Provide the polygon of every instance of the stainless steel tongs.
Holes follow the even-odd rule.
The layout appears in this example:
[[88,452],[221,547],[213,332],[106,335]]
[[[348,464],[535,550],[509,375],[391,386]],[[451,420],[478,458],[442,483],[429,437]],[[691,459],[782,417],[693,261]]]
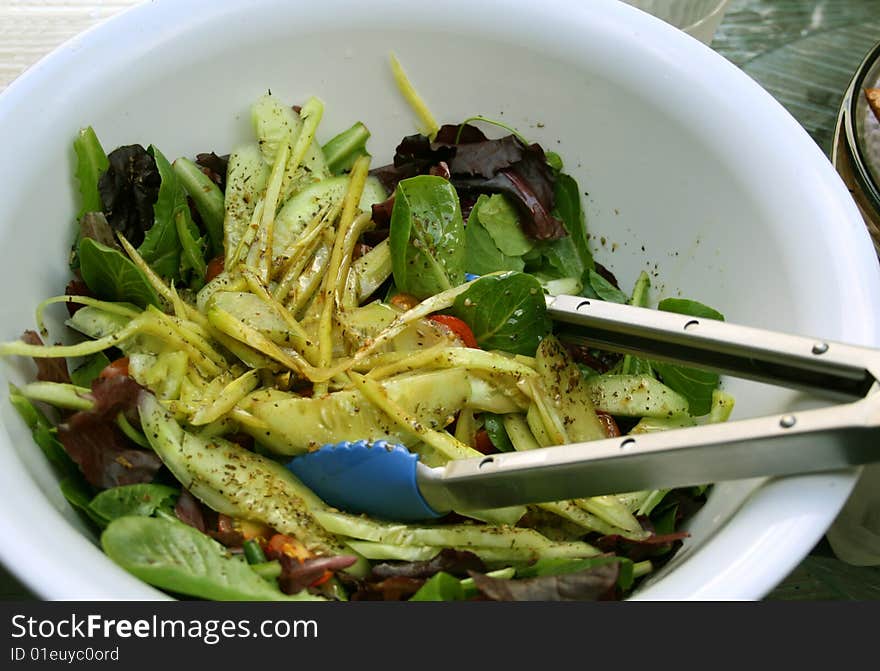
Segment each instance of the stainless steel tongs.
[[[663,489],[760,476],[775,476],[841,469],[880,460],[880,387],[880,350],[762,330],[724,322],[570,296],[547,297],[548,311],[555,321],[576,325],[578,334],[595,347],[695,367],[799,390],[845,402],[828,407],[708,425],[452,461],[442,468],[429,468],[412,460],[411,476],[390,463],[404,458],[404,450],[370,449],[364,443],[327,447],[292,461],[289,467],[328,502],[342,508],[398,519],[415,519],[454,510],[475,510],[649,489]],[[395,476],[409,493],[393,492]]]

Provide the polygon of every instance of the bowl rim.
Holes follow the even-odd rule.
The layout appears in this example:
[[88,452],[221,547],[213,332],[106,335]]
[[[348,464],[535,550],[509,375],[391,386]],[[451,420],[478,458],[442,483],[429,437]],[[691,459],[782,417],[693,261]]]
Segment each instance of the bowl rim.
[[[800,561],[825,532],[856,482],[856,469],[824,477],[804,476],[783,479],[758,489],[747,504],[758,501],[768,509],[792,488],[803,482],[830,483],[835,487],[835,504],[822,508],[775,538],[755,538],[749,552],[758,552],[772,568],[755,577],[749,564],[737,560],[719,572],[716,579],[705,584],[685,586],[686,580],[671,580],[675,572],[634,599],[754,599],[763,597]],[[829,209],[854,222],[862,220],[832,165],[799,124],[775,99],[735,66],[704,45],[662,21],[615,0],[600,0],[586,9],[574,0],[549,0],[540,7],[546,13],[548,5],[575,12],[594,12],[606,21],[625,19],[641,41],[650,35],[673,56],[711,60],[710,72],[729,80],[733,88],[744,93],[790,132],[790,139],[821,174],[823,186],[828,188]],[[218,4],[197,0],[199,13],[172,0],[154,0],[124,10],[64,43],[13,82],[0,96],[0,119],[6,107],[27,96],[30,91],[64,72],[78,45],[94,43],[93,48],[107,49],[107,43],[100,43],[114,31],[126,32],[148,18],[175,19],[178,34],[207,15],[217,17],[235,7],[251,6],[248,0],[234,0]],[[15,473],[0,472],[0,486],[16,482],[12,475],[25,480],[41,498],[34,502],[35,511],[46,517],[44,523],[58,533],[61,544],[72,543],[68,557],[76,556],[77,560],[102,558],[105,573],[98,582],[88,583],[87,599],[164,598],[168,596],[124,572],[69,523],[39,490],[18,456],[13,453],[10,465]],[[25,523],[0,514],[0,531],[15,536],[19,548],[0,543],[0,560],[26,585],[45,599],[83,598],[83,588],[70,582],[74,576],[87,580],[95,575],[82,570],[75,576],[49,570],[60,565],[44,557],[27,563],[17,561],[21,547],[37,551],[41,546]],[[698,547],[689,560],[701,556],[704,564],[717,554],[705,546]],[[874,284],[863,296],[880,305],[880,284]],[[880,337],[880,328],[871,320],[871,338]],[[538,11],[528,2],[521,2],[523,10]],[[486,5],[503,6],[495,0],[487,0]],[[395,5],[394,0],[385,0],[376,4]]]

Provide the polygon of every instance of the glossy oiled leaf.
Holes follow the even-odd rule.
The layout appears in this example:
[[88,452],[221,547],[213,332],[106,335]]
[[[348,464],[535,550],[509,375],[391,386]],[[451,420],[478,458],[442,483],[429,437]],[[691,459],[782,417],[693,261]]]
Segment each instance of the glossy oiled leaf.
[[103,352],[99,352],[89,357],[81,364],[70,372],[71,382],[79,387],[91,387],[92,383],[111,362]]
[[517,210],[511,205],[503,194],[494,194],[486,198],[482,198],[474,208],[483,227],[490,235],[500,251],[506,255],[515,257],[521,256],[531,250],[535,243],[526,237],[519,225]]
[[441,177],[423,175],[399,182],[396,190],[389,235],[395,284],[399,290],[422,299],[458,285],[464,281],[465,263],[464,229],[458,196],[449,182]]
[[588,270],[589,285],[601,299],[610,302],[625,304],[629,299],[629,297],[600,274],[594,270]]
[[175,500],[179,493],[177,489],[164,485],[149,483],[142,483],[115,487],[101,492],[90,501],[89,506],[92,511],[108,522],[118,518],[130,515],[150,516],[159,508],[172,508]]
[[483,417],[484,423],[484,427],[494,447],[502,452],[514,451],[514,447],[503,424],[502,416],[491,413],[484,413]]
[[97,182],[109,165],[108,158],[93,129],[89,126],[80,130],[73,144],[76,157],[76,177],[79,185],[80,201],[80,207],[77,218],[81,218],[86,212],[101,212],[103,208]]
[[181,244],[178,236],[175,218],[177,212],[186,205],[185,194],[169,162],[156,147],[151,146],[148,151],[153,158],[161,180],[158,195],[153,206],[154,222],[152,226],[146,233],[143,242],[138,249],[139,253],[157,274],[166,278],[179,278],[181,251]]
[[454,314],[466,322],[473,332],[480,347],[489,350],[495,349],[518,354],[533,355],[542,338],[549,333],[552,325],[547,315],[545,298],[540,283],[533,277],[525,273],[509,272],[483,277],[476,281],[463,293],[457,297],[453,307]]
[[716,320],[724,321],[723,314],[711,307],[694,300],[678,298],[668,298],[661,301],[658,305],[658,310]]
[[77,467],[58,440],[51,422],[41,410],[19,392],[18,388],[10,383],[9,388],[9,400],[30,429],[35,442],[59,473],[76,477],[81,475]]
[[[703,370],[653,361],[651,365],[666,385],[682,395],[688,400],[690,415],[701,416],[710,412],[712,405],[712,393],[719,385],[720,377],[717,373]],[[661,301],[658,306],[659,310],[703,318],[724,320],[724,316],[715,309],[693,300],[673,298]]]
[[137,577],[152,585],[171,592],[205,599],[258,601],[292,599],[297,600],[317,600],[306,592],[288,597],[256,573],[241,559],[233,557],[221,544],[197,530],[180,522],[151,517],[129,516],[117,519],[109,524],[101,537],[101,544],[105,552],[112,560]]
[[441,572],[436,574],[425,582],[423,586],[408,600],[413,601],[457,601],[464,600],[465,596],[464,590],[459,579],[445,572]]
[[588,241],[585,218],[581,202],[581,192],[578,184],[574,178],[567,174],[560,172],[556,177],[556,181],[554,185],[555,211],[564,224],[569,237],[578,256],[583,273],[594,268],[594,264]]
[[112,301],[129,302],[143,308],[149,305],[160,306],[160,300],[155,290],[135,264],[123,254],[117,251],[88,238],[80,240],[78,251],[81,275],[91,291],[99,298]]
[[465,270],[476,275],[482,275],[505,270],[523,271],[525,266],[523,259],[518,256],[509,256],[500,250],[493,238],[480,221],[478,214],[481,205],[489,198],[482,194],[478,199],[469,217],[465,232]]

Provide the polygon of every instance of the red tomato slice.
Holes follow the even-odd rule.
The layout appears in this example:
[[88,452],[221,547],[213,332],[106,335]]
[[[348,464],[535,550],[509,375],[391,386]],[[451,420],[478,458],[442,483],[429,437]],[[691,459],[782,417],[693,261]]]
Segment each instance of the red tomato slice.
[[497,448],[494,445],[485,429],[480,429],[475,436],[475,443],[474,448],[482,454],[490,454],[498,452]]
[[225,260],[223,256],[217,256],[210,261],[207,265],[206,272],[205,281],[209,282],[215,278],[224,271],[225,265]]
[[399,293],[390,298],[390,304],[402,310],[407,311],[419,304],[419,301],[416,297],[406,293]]
[[462,320],[454,316],[442,315],[432,315],[429,319],[447,328],[455,334],[463,342],[466,347],[480,348],[473,333],[469,326]]
[[320,578],[311,583],[310,587],[317,587],[323,584],[333,577],[334,573],[330,571],[325,571]]
[[284,555],[301,561],[314,556],[303,544],[293,537],[281,534],[275,534],[269,540],[265,549],[268,556],[275,558]]

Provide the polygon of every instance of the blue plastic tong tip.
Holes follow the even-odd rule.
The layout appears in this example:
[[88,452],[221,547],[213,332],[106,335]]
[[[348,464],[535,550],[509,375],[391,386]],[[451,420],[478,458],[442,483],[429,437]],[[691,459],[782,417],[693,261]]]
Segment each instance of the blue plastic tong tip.
[[351,513],[364,513],[374,517],[392,520],[415,520],[437,518],[445,514],[436,511],[427,504],[418,487],[417,474],[418,455],[410,453],[405,447],[382,440],[373,441],[362,440],[354,442],[347,441],[323,446],[317,450],[294,458],[285,466],[329,505]]

